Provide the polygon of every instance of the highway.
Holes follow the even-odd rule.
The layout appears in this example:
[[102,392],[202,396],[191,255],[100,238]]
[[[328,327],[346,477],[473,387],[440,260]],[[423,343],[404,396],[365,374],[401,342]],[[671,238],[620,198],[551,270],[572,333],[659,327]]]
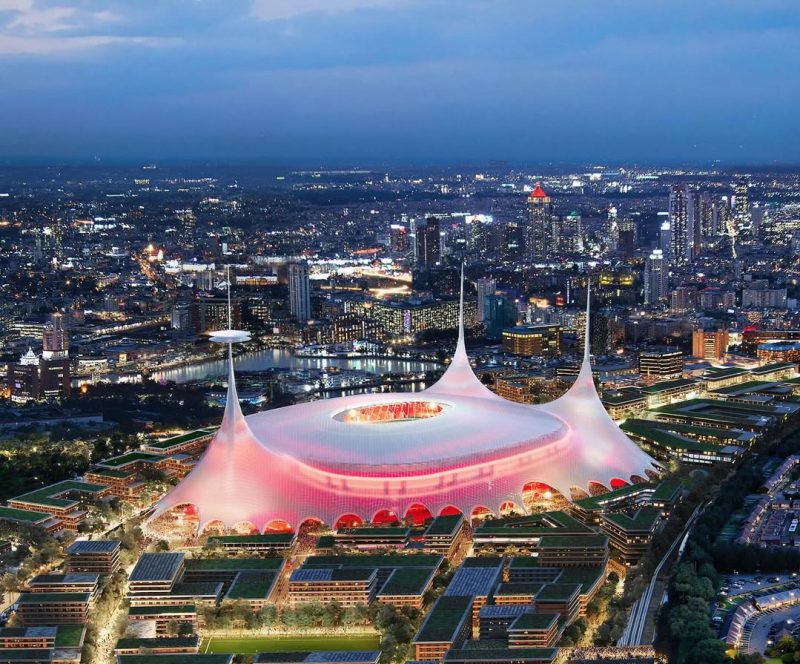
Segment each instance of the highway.
[[678,558],[682,554],[692,526],[700,514],[703,506],[699,505],[689,518],[680,537],[676,538],[655,569],[647,588],[643,594],[632,606],[628,622],[624,631],[617,643],[617,647],[641,645],[643,638],[648,615],[657,581],[663,569],[678,546]]

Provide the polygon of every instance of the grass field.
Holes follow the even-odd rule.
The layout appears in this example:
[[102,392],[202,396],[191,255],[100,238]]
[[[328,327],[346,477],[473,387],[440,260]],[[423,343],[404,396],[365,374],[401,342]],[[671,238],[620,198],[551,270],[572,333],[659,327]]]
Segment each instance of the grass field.
[[236,638],[213,638],[204,640],[201,645],[200,652],[218,654],[224,653],[239,654],[251,654],[262,652],[320,650],[324,651],[337,650],[379,650],[379,635],[358,635],[350,636],[344,635],[339,636],[276,637]]

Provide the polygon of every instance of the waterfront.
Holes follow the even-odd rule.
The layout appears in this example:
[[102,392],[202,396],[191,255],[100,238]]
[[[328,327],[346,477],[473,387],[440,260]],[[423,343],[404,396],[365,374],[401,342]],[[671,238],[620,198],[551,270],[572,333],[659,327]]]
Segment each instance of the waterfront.
[[[329,368],[359,370],[380,375],[386,373],[397,373],[402,374],[438,370],[442,369],[442,365],[432,362],[413,360],[378,358],[325,358],[297,357],[289,349],[266,349],[254,352],[242,354],[234,358],[234,366],[238,372],[254,372],[280,368],[288,370],[315,369]],[[182,383],[220,377],[227,375],[227,362],[224,358],[155,372],[150,377],[157,381],[171,381]]]

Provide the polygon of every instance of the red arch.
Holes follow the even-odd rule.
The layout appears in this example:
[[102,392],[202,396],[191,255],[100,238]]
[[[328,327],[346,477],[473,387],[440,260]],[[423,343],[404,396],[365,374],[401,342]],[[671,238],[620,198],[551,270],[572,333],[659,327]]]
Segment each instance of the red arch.
[[412,525],[417,526],[423,525],[427,521],[433,520],[433,516],[429,509],[422,503],[412,503],[406,511],[404,519],[411,522]]
[[522,515],[526,512],[520,507],[515,502],[510,500],[505,500],[500,506],[499,512],[501,517],[508,516],[512,514]]
[[610,483],[612,490],[619,489],[629,485],[627,481],[617,477],[611,479]]
[[264,531],[266,533],[290,533],[295,532],[291,525],[287,521],[280,519],[273,519],[266,524]]
[[597,481],[589,481],[588,488],[591,496],[596,496],[604,494],[609,492],[609,490],[606,486],[601,483]]
[[387,508],[384,508],[375,513],[370,521],[374,525],[386,525],[399,522],[399,518],[395,512]]
[[342,514],[336,521],[334,525],[334,530],[358,527],[362,526],[364,522],[362,518],[355,514]]
[[476,519],[482,520],[487,518],[491,516],[495,516],[493,511],[487,507],[478,505],[474,508],[471,513],[471,519],[475,520]]
[[572,502],[583,499],[590,498],[589,494],[586,490],[581,487],[577,486],[570,486],[570,494]]
[[313,532],[324,526],[324,522],[320,519],[316,517],[308,517],[301,522],[298,527],[298,533],[303,532]]
[[452,505],[448,505],[440,510],[439,515],[444,516],[463,515],[462,511],[456,507]]
[[252,522],[246,520],[244,521],[240,521],[234,524],[230,530],[234,534],[240,535],[245,534],[249,535],[254,534],[258,534],[258,530]]

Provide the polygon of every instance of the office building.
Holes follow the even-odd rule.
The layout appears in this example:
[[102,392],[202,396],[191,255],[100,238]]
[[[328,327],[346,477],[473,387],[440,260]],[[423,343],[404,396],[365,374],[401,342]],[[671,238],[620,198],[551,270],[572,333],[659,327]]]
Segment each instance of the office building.
[[311,310],[310,289],[308,268],[306,263],[293,263],[289,265],[289,294],[290,314],[298,323],[304,323],[311,319]]
[[683,355],[680,350],[672,349],[667,349],[657,350],[647,350],[639,352],[638,362],[639,374],[647,381],[655,381],[675,378],[679,378],[683,372]]
[[410,237],[408,226],[404,224],[390,224],[390,250],[394,253],[404,255],[408,253],[410,246],[409,236]]
[[525,234],[525,255],[528,266],[546,259],[552,253],[554,240],[553,233],[553,213],[551,199],[538,183],[527,199],[528,211],[528,221]]
[[722,330],[707,330],[697,329],[693,331],[692,344],[692,353],[695,358],[718,361],[722,361],[728,348],[728,331],[724,329]]
[[747,179],[740,179],[734,186],[734,216],[738,233],[747,232],[750,228],[750,214],[748,190],[749,188]]
[[509,329],[503,330],[502,335],[503,350],[511,354],[528,357],[537,356],[544,356],[551,357],[559,355],[561,351],[561,327],[557,325],[538,325],[536,326],[519,326]]
[[228,299],[224,297],[199,297],[191,303],[190,312],[191,325],[195,334],[202,334],[213,331],[232,328],[241,329],[241,301],[237,298],[231,299],[230,316],[229,322],[229,312]]
[[495,295],[497,285],[496,280],[488,277],[483,277],[478,279],[476,284],[477,292],[477,323],[485,323],[487,318],[487,297]]
[[662,302],[667,297],[668,275],[668,269],[661,250],[656,248],[645,261],[644,283],[645,287],[644,298],[646,304],[656,304]]
[[441,261],[442,254],[441,247],[441,239],[440,220],[436,217],[428,217],[423,225],[418,225],[416,232],[416,246],[417,266],[422,269],[428,269],[437,266]]
[[689,193],[686,185],[673,185],[670,192],[669,201],[670,247],[670,261],[676,265],[684,265],[691,261],[691,248],[689,234]]

